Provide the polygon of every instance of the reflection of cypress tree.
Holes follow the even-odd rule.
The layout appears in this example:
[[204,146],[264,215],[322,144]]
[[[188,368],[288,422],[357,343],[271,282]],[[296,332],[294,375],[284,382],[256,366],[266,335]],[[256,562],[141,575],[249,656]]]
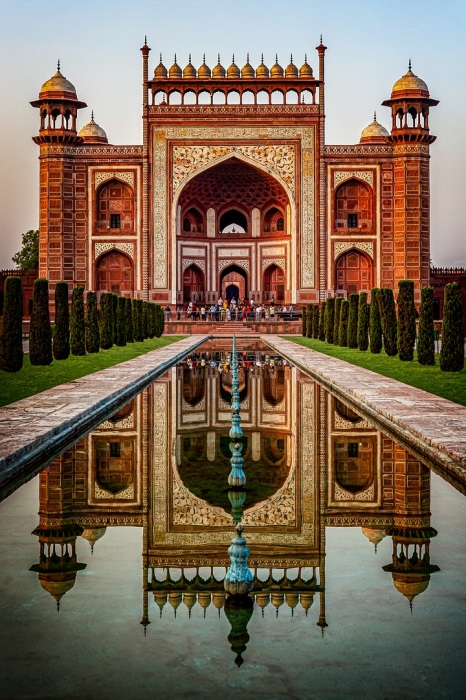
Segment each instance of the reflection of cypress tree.
[[312,331],[314,339],[319,339],[320,315],[319,304],[313,304],[312,307],[313,318],[312,323]]
[[53,355],[56,360],[68,359],[70,352],[70,325],[69,302],[68,297],[69,293],[68,286],[66,282],[61,281],[56,283],[55,288],[55,324],[53,338]]
[[380,288],[378,295],[382,328],[383,342],[386,354],[389,356],[394,356],[398,353],[397,342],[397,321],[396,317],[394,296],[392,290],[388,288]]
[[371,301],[369,313],[369,325],[370,347],[371,354],[380,354],[382,347],[382,332],[379,301],[378,296],[379,292],[379,288],[372,288],[371,293]]
[[350,302],[347,299],[343,299],[341,304],[340,315],[339,345],[342,347],[348,347],[348,322]]
[[333,343],[338,346],[339,343],[339,330],[340,318],[342,297],[336,297],[335,302],[334,322],[333,337]]
[[358,321],[359,299],[359,294],[354,293],[349,295],[349,306],[348,329],[348,348],[354,349],[358,347]]
[[326,304],[325,327],[325,339],[328,344],[333,344],[334,323],[335,309],[335,297],[328,297]]
[[444,306],[442,336],[442,345],[440,355],[440,368],[442,371],[451,372],[461,371],[464,366],[464,335],[462,305],[461,288],[459,284],[455,282],[446,285],[444,295]]
[[112,347],[113,343],[112,323],[113,309],[112,295],[108,291],[101,294],[99,319],[100,333],[100,347],[103,349],[108,349]]
[[126,298],[119,296],[117,299],[117,315],[116,338],[116,346],[126,346],[126,320],[125,316],[126,304]]
[[326,301],[323,301],[321,305],[320,314],[319,331],[318,335],[318,339],[322,341],[325,341],[325,332],[326,310]]
[[358,346],[361,351],[365,351],[368,349],[369,341],[368,335],[369,315],[369,308],[367,302],[367,293],[362,290],[359,294],[358,326],[357,332]]
[[72,296],[70,324],[70,345],[71,353],[76,356],[82,356],[86,354],[85,345],[85,328],[84,305],[84,298],[83,300],[84,289],[81,285],[74,288]]
[[133,330],[132,307],[132,298],[125,298],[125,312],[126,334],[126,339],[127,343],[129,342],[133,342],[134,338],[133,337]]
[[416,329],[414,298],[414,282],[410,280],[403,280],[399,282],[398,307],[398,322],[397,329],[398,351],[400,360],[405,361],[413,361]]
[[22,292],[21,277],[8,276],[5,281],[4,288],[3,323],[2,333],[0,337],[0,368],[5,371],[10,372],[17,372],[22,368],[23,364],[22,327]]
[[421,299],[418,334],[417,353],[418,362],[422,365],[435,365],[435,341],[434,328],[433,309],[434,291],[432,287],[426,287],[421,289]]
[[96,293],[90,290],[87,294],[86,305],[85,328],[85,341],[86,351],[89,353],[98,353],[100,348],[100,336],[98,320],[97,303]]
[[49,303],[48,280],[41,278],[35,280],[34,284],[33,299],[33,304],[30,323],[29,348],[29,357],[31,365],[50,365],[52,361],[52,339],[49,310]]

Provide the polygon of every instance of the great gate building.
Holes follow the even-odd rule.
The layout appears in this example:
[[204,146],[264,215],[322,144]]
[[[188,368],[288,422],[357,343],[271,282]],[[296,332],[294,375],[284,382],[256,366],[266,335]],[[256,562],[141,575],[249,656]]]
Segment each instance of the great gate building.
[[241,70],[234,62],[226,70],[219,61],[212,70],[205,61],[197,70],[190,61],[183,70],[175,61],[168,71],[161,61],[149,77],[149,46],[142,46],[143,144],[134,146],[110,146],[105,131],[92,120],[78,132],[78,110],[86,106],[60,70],[43,85],[37,100],[31,103],[40,112],[40,130],[34,140],[40,147],[40,274],[52,283],[61,280],[101,292],[105,290],[171,304],[193,300],[211,303],[220,295],[297,304],[317,302],[329,294],[358,292],[378,285],[397,289],[398,280],[414,279],[416,294],[429,283],[429,145],[436,139],[429,132],[429,108],[439,103],[431,98],[426,84],[410,70],[394,84],[390,97],[383,104],[391,109],[392,125],[390,133],[374,119],[355,146],[325,145],[325,46],[319,42],[316,75],[306,59],[300,69],[292,61],[284,70],[277,61],[270,69],[262,62],[255,70],[248,61]]

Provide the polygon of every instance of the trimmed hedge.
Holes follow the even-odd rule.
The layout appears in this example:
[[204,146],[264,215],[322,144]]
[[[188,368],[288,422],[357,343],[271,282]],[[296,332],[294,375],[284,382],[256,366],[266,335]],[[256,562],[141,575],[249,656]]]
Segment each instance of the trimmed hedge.
[[320,319],[318,331],[318,339],[322,341],[325,341],[325,331],[326,309],[326,301],[323,301],[321,305],[320,312]]
[[22,292],[21,277],[9,276],[5,279],[4,288],[3,311],[3,325],[2,334],[0,337],[0,367],[3,371],[10,372],[17,372],[23,367],[22,322]]
[[364,290],[359,293],[358,326],[357,332],[358,348],[362,351],[367,351],[369,344],[368,330],[369,326],[369,307],[367,303],[367,294]]
[[341,304],[340,313],[339,343],[340,347],[348,347],[348,323],[350,303],[348,299],[343,299]]
[[86,354],[85,345],[85,327],[84,304],[83,296],[84,292],[84,288],[81,286],[76,286],[73,291],[71,306],[70,329],[70,345],[71,353],[76,356],[81,356]]
[[117,299],[117,315],[116,338],[116,345],[122,347],[126,345],[126,298],[119,296]]
[[126,342],[130,343],[134,342],[133,331],[132,306],[132,298],[125,298],[125,312],[126,334]]
[[410,280],[403,280],[398,283],[399,289],[398,300],[398,318],[397,331],[398,353],[400,360],[405,361],[412,361],[414,356],[414,349],[416,338],[416,314],[414,302],[414,282]]
[[445,372],[457,372],[462,370],[464,366],[464,337],[461,286],[455,282],[446,285],[444,295],[444,305],[442,335],[442,343],[440,355],[440,369]]
[[70,352],[70,323],[69,300],[69,290],[68,285],[65,281],[56,282],[55,289],[55,321],[53,337],[53,355],[54,359],[59,360],[68,359]]
[[381,288],[378,293],[382,330],[383,342],[386,354],[389,356],[394,356],[398,354],[397,339],[397,321],[396,317],[394,296],[392,290],[388,288]]
[[434,291],[432,287],[426,287],[421,289],[421,300],[418,332],[417,355],[418,362],[422,365],[435,365],[435,341],[434,326],[433,309]]
[[334,325],[335,309],[335,297],[328,297],[326,304],[325,327],[325,339],[328,344],[333,344]]
[[29,346],[29,359],[31,365],[42,366],[47,366],[51,364],[53,359],[52,352],[52,336],[49,309],[49,299],[48,280],[43,278],[39,278],[34,281],[33,296],[33,303],[30,323]]
[[113,307],[112,294],[108,292],[103,292],[100,300],[99,319],[100,341],[100,347],[103,349],[110,349],[113,345],[113,333],[112,329],[113,315]]
[[86,304],[85,329],[85,345],[87,353],[98,353],[100,349],[100,335],[98,319],[97,302],[96,292],[90,291],[87,293]]
[[371,291],[371,302],[369,312],[369,329],[370,345],[369,345],[371,353],[376,354],[380,354],[383,345],[382,338],[382,331],[380,309],[378,296],[380,289],[375,287]]
[[340,323],[341,303],[343,301],[343,297],[338,296],[335,300],[334,325],[333,336],[333,343],[337,346],[339,343],[339,327]]
[[349,294],[349,306],[348,329],[348,347],[352,349],[358,348],[358,322],[359,300],[359,294],[355,293]]

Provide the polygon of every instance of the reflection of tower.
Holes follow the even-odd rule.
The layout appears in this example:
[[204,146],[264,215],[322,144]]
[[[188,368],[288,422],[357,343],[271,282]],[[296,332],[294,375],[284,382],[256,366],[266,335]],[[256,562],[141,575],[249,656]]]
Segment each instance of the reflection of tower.
[[91,552],[93,555],[94,547],[95,543],[106,534],[107,527],[87,527],[83,530],[82,535],[83,539],[87,540],[91,547]]
[[247,625],[251,618],[253,613],[254,604],[251,598],[247,595],[239,596],[234,595],[227,597],[224,607],[225,614],[231,625],[231,630],[227,640],[230,642],[232,651],[236,653],[235,663],[239,667],[245,662],[242,657],[242,653],[246,650],[246,646],[250,638],[247,629]]
[[51,527],[41,524],[31,533],[39,536],[40,550],[39,564],[31,566],[30,570],[38,572],[41,586],[53,596],[57,602],[57,610],[59,610],[61,597],[74,586],[77,572],[87,567],[86,565],[77,561],[76,548],[76,537],[82,534],[83,530],[81,526],[73,524]]

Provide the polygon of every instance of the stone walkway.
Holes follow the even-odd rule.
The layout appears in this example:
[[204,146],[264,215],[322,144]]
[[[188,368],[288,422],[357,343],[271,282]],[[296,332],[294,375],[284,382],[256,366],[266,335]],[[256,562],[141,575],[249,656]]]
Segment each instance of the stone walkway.
[[206,335],[195,335],[112,367],[58,386],[17,402],[0,408],[0,487],[26,469],[30,472],[37,466],[51,459],[76,441],[78,436],[100,422],[113,408],[130,399],[188,353],[210,338]]
[[392,436],[404,447],[428,465],[440,467],[466,485],[466,407],[370,371],[322,354],[277,336],[260,336],[262,340],[305,372],[317,380],[333,394],[351,404],[356,411],[363,412],[378,428]]

